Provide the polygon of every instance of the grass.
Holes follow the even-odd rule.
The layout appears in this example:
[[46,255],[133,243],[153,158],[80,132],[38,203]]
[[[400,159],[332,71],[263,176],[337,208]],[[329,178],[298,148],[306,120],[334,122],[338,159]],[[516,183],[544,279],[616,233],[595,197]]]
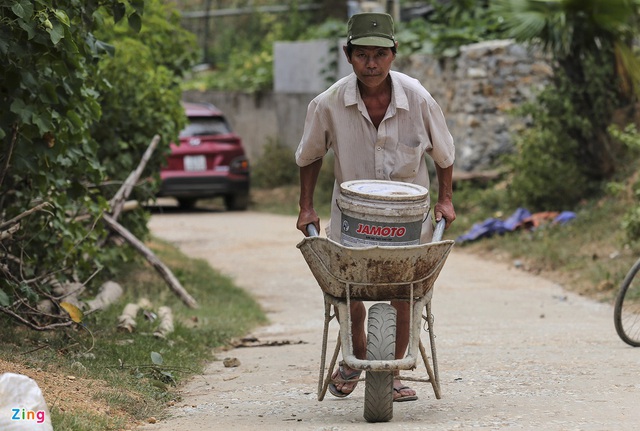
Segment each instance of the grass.
[[[459,249],[491,259],[503,261],[535,274],[544,276],[559,283],[566,289],[599,301],[613,302],[624,276],[640,254],[640,244],[629,240],[620,221],[634,202],[622,196],[606,195],[586,201],[571,210],[577,215],[575,219],[564,225],[544,224],[534,230],[522,230],[455,245]],[[498,204],[491,199],[495,189],[474,190],[475,197],[470,197],[470,189],[454,196],[459,216],[449,236],[454,238],[470,229],[474,223],[480,222],[489,217],[507,218],[515,208],[511,207],[506,203]],[[487,193],[489,205],[482,205],[483,198]],[[502,212],[499,208],[508,208]],[[561,211],[554,208],[549,211]]]
[[[151,417],[161,417],[164,406],[177,399],[175,387],[190,376],[201,373],[206,362],[214,360],[214,349],[223,345],[232,338],[246,334],[251,328],[266,322],[265,315],[253,298],[209,266],[205,261],[190,259],[168,243],[153,240],[149,244],[162,261],[170,267],[186,289],[197,299],[200,307],[196,310],[187,308],[170,290],[151,266],[144,263],[133,264],[124,271],[118,282],[125,288],[125,297],[109,309],[86,316],[82,326],[41,333],[5,323],[0,330],[0,359],[15,363],[32,372],[42,371],[48,373],[43,380],[52,386],[45,392],[55,430],[84,431],[116,430]],[[174,315],[175,331],[164,340],[152,335],[157,322],[138,316],[136,331],[132,333],[117,331],[116,325],[124,304],[137,301],[142,298],[150,298],[155,309],[163,305],[171,306]],[[83,384],[89,387],[86,396],[73,400],[74,390],[80,390]]]

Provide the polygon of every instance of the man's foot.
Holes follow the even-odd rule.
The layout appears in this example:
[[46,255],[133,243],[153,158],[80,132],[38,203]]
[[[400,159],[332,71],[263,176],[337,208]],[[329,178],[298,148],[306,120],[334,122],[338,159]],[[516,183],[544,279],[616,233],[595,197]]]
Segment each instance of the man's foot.
[[402,384],[401,380],[394,380],[393,394],[394,398],[394,402],[414,401],[418,399],[415,390],[414,390],[407,386]]
[[351,394],[355,388],[362,372],[361,370],[354,370],[347,367],[343,362],[339,366],[332,375],[332,379],[335,380],[339,379],[347,381],[352,380],[357,380],[354,382],[345,382],[347,383],[340,382],[330,383],[328,387],[330,393],[337,397],[343,398]]

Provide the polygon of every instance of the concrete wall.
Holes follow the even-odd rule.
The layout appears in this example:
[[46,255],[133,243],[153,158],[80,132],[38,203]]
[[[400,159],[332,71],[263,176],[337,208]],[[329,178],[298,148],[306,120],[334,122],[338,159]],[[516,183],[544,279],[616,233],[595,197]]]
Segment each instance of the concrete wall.
[[[427,55],[414,55],[408,58],[397,58],[393,69],[404,72],[420,80],[442,107],[455,140],[457,151],[456,168],[465,171],[488,169],[500,155],[510,151],[513,146],[511,130],[520,126],[509,114],[511,109],[532,98],[545,84],[551,75],[551,69],[541,55],[529,51],[514,42],[506,40],[480,43],[464,47],[459,57],[441,62]],[[325,75],[326,57],[332,55],[337,67],[333,79],[346,75],[350,70],[341,49],[332,49],[329,43],[306,43],[277,44],[275,67],[276,75],[274,86],[277,91],[259,94],[188,91],[184,93],[184,100],[209,102],[221,108],[227,115],[232,126],[243,138],[250,160],[255,161],[260,155],[263,147],[269,140],[276,139],[294,149],[301,138],[308,102],[329,85]],[[300,50],[304,51],[304,56],[295,54]],[[313,59],[322,58],[322,63]],[[308,87],[314,91],[305,91]]]

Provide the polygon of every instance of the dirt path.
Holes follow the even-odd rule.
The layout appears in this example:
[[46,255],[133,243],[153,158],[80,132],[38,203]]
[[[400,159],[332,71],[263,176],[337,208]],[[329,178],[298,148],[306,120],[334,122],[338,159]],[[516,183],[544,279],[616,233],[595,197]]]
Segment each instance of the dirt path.
[[[503,265],[485,261],[454,248],[437,282],[433,301],[439,365],[443,396],[437,401],[429,384],[413,384],[421,399],[413,403],[395,403],[393,421],[376,427],[385,430],[562,430],[640,430],[640,350],[628,347],[617,338],[612,324],[612,308],[568,293],[554,283]],[[172,418],[139,429],[155,431],[186,430],[363,430],[372,428],[362,417],[364,391],[362,383],[349,398],[337,399],[330,395],[318,403],[316,393],[323,315],[322,294],[296,246],[302,235],[294,230],[295,218],[253,213],[197,212],[156,214],[149,223],[154,234],[174,243],[191,256],[207,259],[212,266],[233,277],[238,285],[253,293],[267,311],[271,324],[252,333],[262,341],[285,341],[305,343],[271,347],[239,348],[225,353],[208,366],[206,373],[193,379],[182,389],[183,401],[168,410]],[[236,368],[224,368],[222,358],[237,357],[242,365]]]

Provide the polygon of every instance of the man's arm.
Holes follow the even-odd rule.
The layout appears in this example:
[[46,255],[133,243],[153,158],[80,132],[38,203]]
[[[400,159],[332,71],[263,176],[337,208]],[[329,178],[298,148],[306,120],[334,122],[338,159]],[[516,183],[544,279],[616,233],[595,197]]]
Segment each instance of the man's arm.
[[440,168],[436,162],[435,167],[439,185],[438,200],[434,209],[434,215],[437,223],[443,216],[446,221],[446,228],[448,228],[455,219],[456,215],[452,200],[453,190],[452,183],[453,165],[446,168]]
[[300,210],[297,222],[296,227],[306,235],[308,235],[307,228],[308,224],[313,223],[319,233],[320,227],[319,218],[314,208],[313,196],[322,164],[322,158],[318,160],[306,166],[300,168],[300,191],[299,204]]

